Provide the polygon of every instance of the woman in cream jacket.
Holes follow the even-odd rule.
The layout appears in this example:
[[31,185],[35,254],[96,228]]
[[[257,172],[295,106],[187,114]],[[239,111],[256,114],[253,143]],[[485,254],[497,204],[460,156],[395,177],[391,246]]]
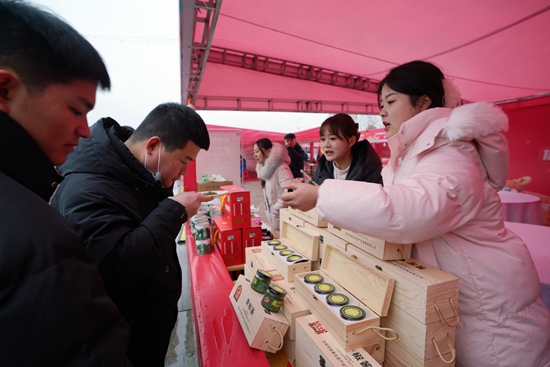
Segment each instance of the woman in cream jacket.
[[488,103],[481,102],[455,107],[460,97],[438,68],[426,62],[415,61],[393,68],[379,86],[380,108],[391,151],[391,160],[382,172],[384,187],[374,184],[350,181],[326,180],[318,190],[307,185],[293,184],[294,192],[283,196],[285,204],[305,211],[315,205],[321,218],[335,225],[396,243],[414,243],[412,257],[436,267],[459,278],[458,309],[461,317],[455,335],[456,367],[550,366],[550,313],[542,301],[539,279],[530,255],[524,243],[514,234],[504,227],[502,209],[497,191],[503,188],[507,178],[509,159],[508,147],[503,132],[507,130],[508,120],[503,111]]
[[257,175],[262,181],[262,185],[264,196],[265,208],[266,216],[268,219],[271,230],[277,233],[279,232],[280,222],[279,210],[285,206],[280,198],[283,191],[283,186],[293,181],[293,175],[289,167],[290,159],[288,155],[286,147],[278,143],[272,143],[268,138],[258,139],[254,146],[254,156],[257,161],[256,169]]

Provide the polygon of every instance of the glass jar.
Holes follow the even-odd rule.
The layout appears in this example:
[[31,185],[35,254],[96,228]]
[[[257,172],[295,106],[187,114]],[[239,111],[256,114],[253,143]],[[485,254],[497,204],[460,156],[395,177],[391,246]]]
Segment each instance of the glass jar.
[[287,293],[284,289],[274,284],[270,284],[267,289],[265,293],[261,303],[263,307],[269,311],[276,313],[279,311],[284,302],[284,299]]
[[251,288],[255,291],[259,293],[264,293],[267,289],[272,279],[272,275],[268,272],[264,270],[258,269],[253,279],[251,284]]

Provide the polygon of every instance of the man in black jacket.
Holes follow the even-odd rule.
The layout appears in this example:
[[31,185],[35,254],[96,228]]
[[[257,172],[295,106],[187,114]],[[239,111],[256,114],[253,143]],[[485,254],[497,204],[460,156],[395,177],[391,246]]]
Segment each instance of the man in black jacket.
[[291,160],[290,167],[293,174],[294,178],[299,178],[303,177],[301,170],[303,170],[305,162],[308,159],[307,154],[303,149],[300,144],[296,142],[296,137],[294,133],[289,133],[284,136],[285,145]]
[[128,358],[136,366],[163,366],[172,330],[177,318],[177,302],[181,293],[182,274],[176,251],[176,238],[183,223],[197,212],[201,202],[210,200],[210,197],[190,191],[173,197],[171,188],[174,182],[187,173],[187,165],[195,159],[201,149],[208,149],[210,142],[206,126],[200,116],[192,109],[177,103],[164,103],[153,109],[135,131],[121,126],[111,118],[102,118],[91,127],[92,138],[82,142],[65,164],[58,168],[65,178],[52,200],[52,206],[59,210],[85,241],[89,252],[97,263],[108,292],[131,327],[131,335]]
[[47,202],[61,179],[53,166],[63,164],[80,139],[90,137],[86,114],[93,108],[98,86],[105,90],[110,88],[110,79],[104,64],[96,50],[70,26],[54,15],[21,2],[0,0],[0,366],[131,366],[125,357],[129,336],[129,327],[107,294],[99,273],[81,238]]

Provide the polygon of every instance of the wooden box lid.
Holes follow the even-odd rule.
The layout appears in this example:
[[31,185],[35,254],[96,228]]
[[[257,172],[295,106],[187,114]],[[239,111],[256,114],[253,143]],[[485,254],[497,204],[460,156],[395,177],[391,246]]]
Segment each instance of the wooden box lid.
[[281,240],[289,244],[294,249],[306,256],[309,260],[314,261],[318,260],[319,256],[320,237],[318,233],[305,227],[304,222],[289,214],[285,214],[284,216],[281,216]]
[[330,245],[326,247],[321,267],[321,270],[352,294],[360,301],[380,316],[386,316],[389,308],[395,281],[387,275],[375,268]]
[[305,212],[297,209],[289,208],[288,207],[288,211],[292,214],[318,227],[325,228],[327,227],[328,223],[325,221],[320,219],[317,211],[316,208],[314,208],[310,210]]

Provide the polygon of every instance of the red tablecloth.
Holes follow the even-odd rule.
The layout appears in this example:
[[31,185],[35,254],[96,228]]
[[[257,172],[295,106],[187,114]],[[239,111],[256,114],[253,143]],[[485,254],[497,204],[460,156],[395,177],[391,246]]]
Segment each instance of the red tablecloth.
[[504,217],[504,221],[523,223],[542,225],[542,218],[541,199],[537,196],[520,193],[504,191],[497,192],[501,199]]
[[240,367],[244,366],[269,367],[269,363],[263,351],[250,348],[230,301],[229,296],[233,283],[218,250],[214,248],[212,253],[207,255],[198,255],[192,233],[187,229],[187,241],[191,288],[192,306],[195,324],[195,335],[201,355],[202,367]]

